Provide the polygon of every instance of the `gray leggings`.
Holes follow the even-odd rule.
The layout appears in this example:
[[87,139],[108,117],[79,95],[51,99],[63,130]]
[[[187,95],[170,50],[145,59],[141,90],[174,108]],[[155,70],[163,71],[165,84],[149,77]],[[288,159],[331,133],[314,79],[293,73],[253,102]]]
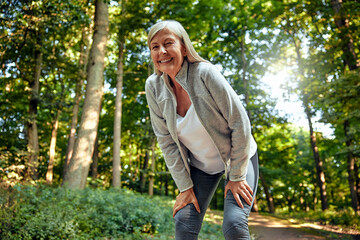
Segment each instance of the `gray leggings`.
[[[191,177],[194,184],[194,191],[200,207],[201,213],[199,214],[192,203],[188,205],[179,211],[174,217],[175,223],[175,240],[188,240],[197,239],[200,231],[205,212],[215,192],[219,182],[224,172],[214,175],[210,175],[194,167],[191,167]],[[240,208],[237,203],[230,190],[224,202],[224,216],[222,228],[225,239],[233,240],[242,239],[250,239],[250,236],[248,228],[248,217],[252,206],[249,205],[240,197],[245,208]],[[254,190],[254,200],[255,198],[258,180],[258,158],[256,153],[250,160],[247,173],[246,179],[249,185]]]

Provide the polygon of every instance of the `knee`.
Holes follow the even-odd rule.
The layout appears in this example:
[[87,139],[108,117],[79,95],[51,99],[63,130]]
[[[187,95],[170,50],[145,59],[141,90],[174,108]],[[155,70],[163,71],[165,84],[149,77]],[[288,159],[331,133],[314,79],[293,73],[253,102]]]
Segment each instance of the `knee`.
[[195,225],[192,225],[185,221],[184,222],[185,218],[182,218],[181,220],[181,216],[177,214],[178,217],[175,216],[174,221],[175,219],[175,239],[178,240],[196,240],[198,239],[198,235],[200,231],[201,226],[199,227]]
[[201,227],[201,221],[197,215],[197,212],[195,213],[187,208],[192,208],[188,206],[186,206],[186,207],[177,212],[174,218],[176,235],[178,236],[185,235],[195,235],[197,236],[200,231]]
[[250,239],[250,236],[248,226],[248,221],[246,216],[239,216],[236,218],[226,218],[224,215],[224,219],[222,228],[225,239],[229,239],[233,240],[238,239]]

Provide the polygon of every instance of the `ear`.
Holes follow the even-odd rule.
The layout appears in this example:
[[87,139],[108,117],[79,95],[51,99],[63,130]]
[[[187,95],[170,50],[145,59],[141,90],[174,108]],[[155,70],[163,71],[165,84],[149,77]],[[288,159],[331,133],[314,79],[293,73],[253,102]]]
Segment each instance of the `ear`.
[[184,57],[188,55],[187,54],[186,48],[183,44],[182,47],[183,48],[182,51]]

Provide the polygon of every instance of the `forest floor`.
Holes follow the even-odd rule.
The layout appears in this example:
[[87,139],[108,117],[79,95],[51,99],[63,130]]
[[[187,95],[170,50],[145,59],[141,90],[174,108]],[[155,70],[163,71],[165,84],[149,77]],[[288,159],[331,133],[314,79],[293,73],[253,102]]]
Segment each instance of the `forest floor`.
[[[251,234],[251,238],[254,240],[296,240],[300,239],[307,240],[336,239],[346,239],[351,240],[356,239],[360,239],[360,232],[349,229],[344,229],[334,226],[324,225],[314,222],[301,223],[292,219],[284,219],[267,215],[262,215],[251,212],[249,219],[249,226]],[[212,219],[211,223],[221,224],[222,220],[222,217],[219,212],[211,210],[207,214],[207,220]]]
[[271,216],[262,215],[255,213],[251,213],[249,219],[249,227],[252,234],[254,240],[277,240],[284,239],[288,240],[299,239],[309,240],[332,239],[360,239],[360,232],[356,232],[352,230],[346,229],[341,229],[338,227],[325,225],[321,225],[318,223],[301,223],[291,219],[284,219],[278,218]]

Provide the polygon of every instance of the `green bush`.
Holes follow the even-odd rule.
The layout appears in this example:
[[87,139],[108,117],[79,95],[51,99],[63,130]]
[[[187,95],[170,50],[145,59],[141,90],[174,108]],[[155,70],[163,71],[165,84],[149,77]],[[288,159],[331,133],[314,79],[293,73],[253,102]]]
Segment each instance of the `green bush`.
[[130,234],[134,236],[145,234],[154,234],[163,231],[167,231],[173,228],[173,222],[167,220],[171,219],[171,208],[168,201],[158,197],[150,198],[132,192],[127,190],[119,190],[111,189],[107,190],[93,189],[88,188],[83,190],[70,190],[62,188],[53,188],[41,186],[36,187],[26,186],[17,186],[0,194],[0,239],[105,239],[109,238],[114,239],[121,239]]
[[349,227],[360,231],[360,216],[351,208],[338,210],[331,206],[330,208],[324,211],[320,211],[298,212],[294,212],[290,214],[282,214],[283,216],[288,217],[292,217],[300,220],[309,221],[314,221],[319,222],[322,224],[326,224],[339,226],[344,227]]

